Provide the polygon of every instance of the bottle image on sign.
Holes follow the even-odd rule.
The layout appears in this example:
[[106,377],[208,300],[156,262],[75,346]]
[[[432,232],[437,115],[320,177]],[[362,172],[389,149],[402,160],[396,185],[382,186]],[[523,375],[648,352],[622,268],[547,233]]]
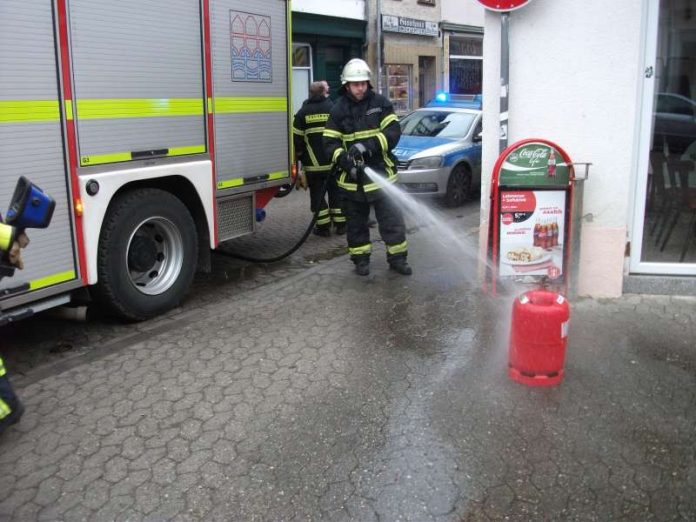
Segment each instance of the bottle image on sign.
[[553,148],[551,148],[549,154],[547,165],[547,173],[548,177],[555,177],[556,173],[556,159],[555,152]]

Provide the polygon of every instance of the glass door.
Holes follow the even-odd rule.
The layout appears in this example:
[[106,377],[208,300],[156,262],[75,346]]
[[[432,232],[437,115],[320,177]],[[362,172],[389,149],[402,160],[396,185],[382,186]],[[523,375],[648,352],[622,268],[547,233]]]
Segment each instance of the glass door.
[[632,273],[675,275],[696,275],[696,3],[692,0],[662,0],[658,2],[647,2],[646,33],[646,58],[643,89],[643,104],[638,183],[637,188],[630,269]]

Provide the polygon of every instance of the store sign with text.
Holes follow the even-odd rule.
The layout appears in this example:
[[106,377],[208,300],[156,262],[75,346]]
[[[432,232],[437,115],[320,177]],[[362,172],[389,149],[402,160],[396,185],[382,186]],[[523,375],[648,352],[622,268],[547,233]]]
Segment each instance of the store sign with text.
[[382,15],[382,30],[388,32],[393,32],[426,36],[433,36],[437,37],[439,33],[438,23],[436,22],[408,18],[391,15]]

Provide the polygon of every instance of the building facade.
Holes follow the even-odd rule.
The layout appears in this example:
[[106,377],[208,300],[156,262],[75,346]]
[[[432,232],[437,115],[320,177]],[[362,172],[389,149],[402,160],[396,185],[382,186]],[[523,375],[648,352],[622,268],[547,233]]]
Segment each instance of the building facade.
[[351,58],[363,56],[366,31],[366,0],[333,0],[329,2],[318,0],[293,0],[292,5],[293,63],[293,111],[296,112],[307,97],[309,84],[315,80],[327,80],[334,98],[340,86],[340,76],[343,65]]
[[421,106],[434,97],[437,91],[442,89],[442,70],[443,56],[439,25],[441,13],[439,0],[368,0],[367,11],[368,15],[366,59],[373,69],[377,78],[375,87],[391,100],[397,114],[404,114]]
[[[534,0],[509,15],[510,77],[508,143],[529,137],[546,138],[558,143],[577,162],[592,162],[589,178],[584,184],[577,290],[580,295],[616,297],[624,292],[696,294],[696,144],[696,7],[692,0],[586,0]],[[499,153],[501,15],[487,10],[484,17],[484,119],[482,211],[482,244],[488,227],[490,175]]]
[[479,94],[482,88],[483,32],[483,8],[473,0],[423,0],[337,0],[330,2],[319,0],[293,0],[293,38],[294,44],[293,67],[293,105],[296,111],[305,97],[309,83],[314,80],[327,79],[334,94],[340,85],[341,68],[350,58],[361,57],[367,60],[374,72],[374,88],[391,99],[398,114],[405,114],[425,104],[441,91],[465,94]]
[[455,94],[481,94],[483,83],[483,40],[484,8],[474,0],[465,1],[457,0],[442,0],[440,25],[443,51],[444,55],[442,73],[443,91]]

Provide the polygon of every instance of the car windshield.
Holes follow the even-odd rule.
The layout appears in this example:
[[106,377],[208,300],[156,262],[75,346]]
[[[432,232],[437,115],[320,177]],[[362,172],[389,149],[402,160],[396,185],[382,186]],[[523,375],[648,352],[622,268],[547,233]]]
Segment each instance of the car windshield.
[[467,134],[476,116],[475,113],[419,110],[412,113],[401,120],[402,135],[413,136],[435,137],[459,139],[464,138]]

